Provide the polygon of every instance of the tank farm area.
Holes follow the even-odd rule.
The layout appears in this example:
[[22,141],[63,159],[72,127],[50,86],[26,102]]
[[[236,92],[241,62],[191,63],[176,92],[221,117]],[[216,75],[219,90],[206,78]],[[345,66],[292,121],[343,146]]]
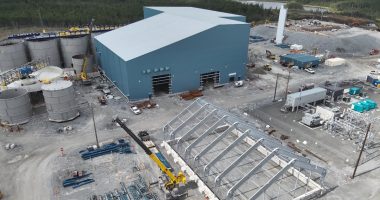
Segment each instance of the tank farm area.
[[[380,71],[380,34],[377,30],[318,20],[287,20],[287,8],[281,7],[278,22],[255,25],[247,23],[244,16],[189,7],[144,7],[144,20],[123,26],[98,26],[92,22],[88,25],[55,32],[17,33],[1,39],[0,47],[0,199],[9,200],[40,199],[67,200],[159,200],[163,199],[258,200],[270,199],[289,200],[319,199],[328,200],[363,199],[380,200],[380,137],[379,133]],[[150,32],[146,28],[155,29],[155,35]]]

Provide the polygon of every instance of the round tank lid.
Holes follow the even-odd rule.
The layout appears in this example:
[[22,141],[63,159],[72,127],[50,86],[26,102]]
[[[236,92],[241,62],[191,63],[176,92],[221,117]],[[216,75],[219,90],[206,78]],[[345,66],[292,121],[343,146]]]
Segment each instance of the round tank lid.
[[15,81],[7,85],[8,88],[23,88],[27,90],[29,92],[34,92],[41,91],[42,82],[41,84],[37,79],[31,78],[29,79],[23,79]]
[[71,87],[73,85],[71,81],[59,80],[53,82],[49,84],[47,84],[42,86],[42,90],[51,91],[57,91],[65,89]]
[[56,79],[62,76],[63,74],[63,69],[60,68],[55,66],[48,66],[46,67],[41,69],[29,75],[36,77],[39,81],[51,81]]

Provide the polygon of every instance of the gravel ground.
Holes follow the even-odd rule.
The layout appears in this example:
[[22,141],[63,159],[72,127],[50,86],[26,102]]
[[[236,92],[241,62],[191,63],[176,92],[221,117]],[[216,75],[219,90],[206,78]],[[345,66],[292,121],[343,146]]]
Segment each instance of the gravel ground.
[[[311,51],[314,48],[318,48],[319,53],[323,53],[327,50],[331,52],[334,55],[345,57],[360,56],[367,56],[370,50],[374,48],[379,48],[380,44],[380,33],[378,32],[360,29],[358,28],[350,28],[346,29],[341,29],[334,32],[328,31],[330,32],[325,31],[313,33],[311,32],[295,32],[291,30],[286,30],[285,33],[288,37],[285,41],[285,43],[294,44],[299,44],[304,46],[304,48]],[[257,35],[266,38],[270,39],[275,37],[277,29],[272,26],[259,25],[253,28],[251,35]]]

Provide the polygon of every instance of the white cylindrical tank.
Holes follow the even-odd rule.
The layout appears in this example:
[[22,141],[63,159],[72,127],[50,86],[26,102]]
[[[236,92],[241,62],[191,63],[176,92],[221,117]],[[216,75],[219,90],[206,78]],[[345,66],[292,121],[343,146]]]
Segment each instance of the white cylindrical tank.
[[3,72],[20,66],[28,62],[26,51],[26,49],[23,41],[21,40],[5,40],[0,42],[0,72]]
[[32,107],[29,95],[27,90],[22,88],[18,88],[14,89],[10,89],[6,90],[0,92],[0,119],[2,124],[16,125],[21,124],[27,123],[32,115]]
[[[75,73],[79,76],[82,70],[83,64],[85,57],[85,55],[76,55],[72,57],[72,61],[73,67],[75,71]],[[91,55],[87,56],[86,72],[89,73],[93,72],[94,70],[94,56],[92,55]]]
[[86,36],[80,36],[72,37],[74,36],[60,38],[60,42],[62,55],[64,64],[63,66],[66,68],[72,67],[72,57],[75,55],[86,54],[88,46],[88,35],[84,35]]
[[67,121],[74,119],[79,116],[79,111],[77,103],[75,98],[75,94],[72,82],[63,80],[57,80],[57,81],[42,86],[43,94],[45,101],[46,106],[50,121],[58,122],[62,122]]
[[49,64],[55,66],[61,66],[61,60],[59,50],[58,39],[56,38],[41,38],[37,39],[32,39],[27,42],[30,55],[32,60],[45,60],[49,61]]
[[79,55],[74,55],[72,58],[72,62],[75,73],[79,76],[82,69],[83,64],[85,56],[86,55],[81,54]]

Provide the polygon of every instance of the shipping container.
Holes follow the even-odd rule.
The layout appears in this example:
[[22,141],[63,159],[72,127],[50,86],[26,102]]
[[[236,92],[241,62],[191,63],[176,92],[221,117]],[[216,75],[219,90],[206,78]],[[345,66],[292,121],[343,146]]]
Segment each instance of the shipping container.
[[285,105],[285,107],[291,107],[293,111],[294,109],[295,108],[299,106],[303,106],[307,104],[314,103],[318,102],[319,101],[325,100],[326,96],[327,90],[323,88],[318,87],[312,89],[295,93],[291,94],[288,95],[287,98]]
[[374,101],[370,99],[368,99],[358,102],[353,103],[351,107],[353,110],[361,113],[365,111],[369,111],[373,109],[377,108],[377,103]]
[[377,80],[375,78],[369,75],[368,74],[366,81],[366,82],[370,82],[369,83],[373,84],[374,80]]
[[324,87],[327,91],[327,96],[329,96],[335,100],[333,101],[335,101],[343,97],[344,89],[344,88],[336,86],[328,85],[330,86],[324,86]]

